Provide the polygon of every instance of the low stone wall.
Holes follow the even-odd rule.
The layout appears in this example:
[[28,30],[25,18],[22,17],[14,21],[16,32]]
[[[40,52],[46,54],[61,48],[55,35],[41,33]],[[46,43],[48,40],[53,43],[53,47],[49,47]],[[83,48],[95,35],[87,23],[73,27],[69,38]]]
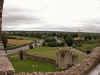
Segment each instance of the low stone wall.
[[57,65],[56,64],[56,61],[52,59],[45,57],[37,56],[24,53],[23,54],[24,58],[35,60],[37,60],[50,63],[53,64]]
[[0,51],[0,75],[5,75],[5,71],[6,73],[6,75],[12,75],[15,71],[11,63],[7,57],[5,51]]
[[3,72],[1,73],[0,74],[1,75],[63,75],[65,73],[61,72],[34,72],[30,73],[28,72],[24,72],[14,73],[16,72],[12,73],[8,74],[9,73]]

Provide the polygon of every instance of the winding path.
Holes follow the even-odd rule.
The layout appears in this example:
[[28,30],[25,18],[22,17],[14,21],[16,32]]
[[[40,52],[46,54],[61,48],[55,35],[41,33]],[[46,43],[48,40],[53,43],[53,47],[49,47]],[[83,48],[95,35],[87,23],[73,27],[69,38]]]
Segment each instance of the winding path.
[[69,49],[72,51],[76,51],[76,52],[81,54],[85,56],[88,56],[88,54],[86,54],[86,53],[74,48],[70,47]]

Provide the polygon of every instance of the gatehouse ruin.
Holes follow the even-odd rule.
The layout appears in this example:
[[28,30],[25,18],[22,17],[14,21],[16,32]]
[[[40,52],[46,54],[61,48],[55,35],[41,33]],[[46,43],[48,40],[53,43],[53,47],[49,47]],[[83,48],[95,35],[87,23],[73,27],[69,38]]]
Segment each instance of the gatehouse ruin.
[[63,49],[59,50],[56,52],[56,61],[57,69],[68,69],[74,65],[78,63],[78,55],[73,54],[75,55],[73,55],[71,51],[67,50],[61,50]]

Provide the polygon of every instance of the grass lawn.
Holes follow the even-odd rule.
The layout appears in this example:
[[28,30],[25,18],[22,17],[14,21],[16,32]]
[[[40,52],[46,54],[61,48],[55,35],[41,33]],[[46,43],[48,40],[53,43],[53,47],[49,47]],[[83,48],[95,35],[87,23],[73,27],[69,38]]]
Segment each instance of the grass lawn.
[[33,54],[39,56],[46,57],[56,60],[56,47],[37,47],[39,48],[35,48],[30,50],[24,51],[29,54]]
[[78,62],[79,64],[87,57],[83,55],[78,53],[79,52],[73,51],[72,50],[72,54],[78,55]]
[[[54,47],[39,47],[41,48],[37,48],[25,51],[25,52],[29,54],[33,54],[39,56],[46,57],[56,60],[56,48]],[[84,59],[87,57],[83,55],[76,52],[77,51],[72,51],[72,53],[78,55],[78,63],[81,63],[83,60]],[[63,48],[63,49],[67,49],[65,48],[67,47]]]
[[56,72],[56,66],[52,64],[45,62],[38,61],[36,60],[34,61],[30,59],[25,59],[21,61],[22,60],[19,60],[18,54],[10,54],[12,55],[8,55],[8,57],[12,63],[17,73],[18,72]]
[[80,49],[80,50],[85,52],[88,51],[94,51],[92,50],[98,46],[100,46],[100,41],[94,40],[96,41],[88,41],[84,43],[81,43],[83,44],[79,47],[75,47],[79,49]]

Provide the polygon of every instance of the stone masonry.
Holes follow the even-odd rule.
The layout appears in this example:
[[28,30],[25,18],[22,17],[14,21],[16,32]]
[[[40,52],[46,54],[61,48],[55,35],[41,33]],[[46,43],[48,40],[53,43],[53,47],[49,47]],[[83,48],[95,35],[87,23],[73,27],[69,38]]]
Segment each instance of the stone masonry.
[[11,63],[8,59],[4,50],[3,44],[1,39],[2,35],[1,36],[2,32],[1,34],[2,30],[1,32],[2,22],[2,16],[3,4],[3,0],[0,0],[0,75],[5,75],[1,73],[7,72],[6,73],[8,74],[6,75],[10,74],[9,75],[14,72],[14,69]]
[[[36,73],[30,74],[33,75],[87,75],[88,72],[92,69],[99,63],[100,63],[100,47],[99,47],[95,48],[95,50],[88,56],[89,57],[85,59],[81,64],[73,66],[73,67],[68,70],[67,70],[64,72],[55,72],[54,74],[54,72]],[[0,43],[1,48],[0,46],[1,50],[0,48],[0,75],[15,75],[12,73],[14,70],[11,63],[10,62],[6,56],[5,52],[1,49],[3,49],[2,45],[2,41],[0,40],[1,45]],[[1,36],[1,28],[2,20],[2,16],[3,2],[5,0],[0,0],[0,38]],[[7,72],[9,74],[4,74],[3,72]],[[21,75],[26,75],[24,74],[18,74]],[[28,73],[27,75],[29,75]]]
[[98,48],[95,48],[93,52],[80,64],[72,67],[71,69],[66,71],[65,74],[66,75],[87,75],[96,65],[100,63],[100,47],[96,47]]
[[73,55],[71,51],[67,50],[61,50],[63,49],[59,50],[56,52],[56,61],[57,69],[68,69],[74,65],[78,63],[78,55]]

